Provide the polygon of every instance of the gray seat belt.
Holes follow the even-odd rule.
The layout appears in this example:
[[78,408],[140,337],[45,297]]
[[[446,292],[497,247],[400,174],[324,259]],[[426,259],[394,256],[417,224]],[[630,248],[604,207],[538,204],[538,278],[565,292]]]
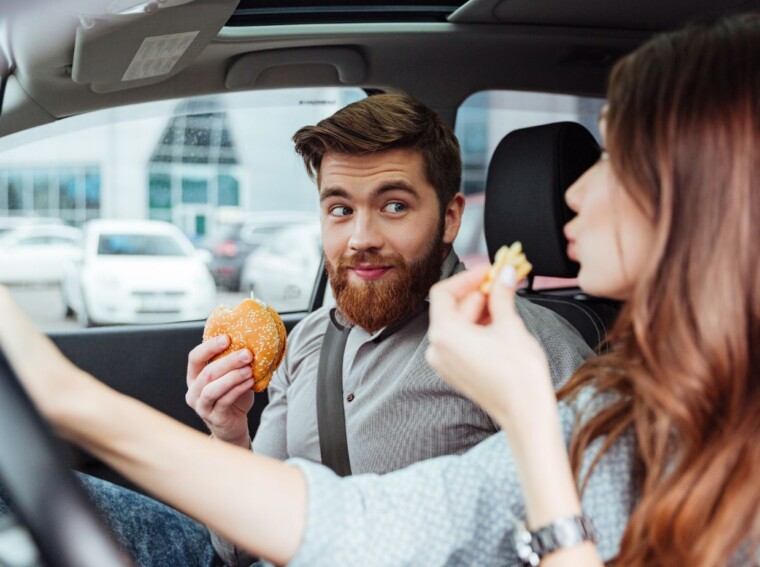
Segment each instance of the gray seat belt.
[[[345,410],[344,412],[342,372],[344,351],[350,328],[337,325],[331,320],[328,322],[321,349],[317,380],[317,419],[322,463],[341,476],[351,476],[351,470],[346,435]],[[428,309],[427,300],[402,321],[384,329],[373,341],[377,343],[400,329],[410,320]]]
[[341,476],[351,476],[351,469],[347,444],[343,394],[342,371],[344,350],[350,329],[337,327],[333,322],[329,320],[323,340],[318,368],[317,387],[317,412],[319,439],[322,463]]

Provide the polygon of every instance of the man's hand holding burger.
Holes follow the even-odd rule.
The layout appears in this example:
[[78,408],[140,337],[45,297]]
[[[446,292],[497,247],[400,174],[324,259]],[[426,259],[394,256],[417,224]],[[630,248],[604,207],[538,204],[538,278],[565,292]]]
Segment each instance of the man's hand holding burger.
[[286,335],[285,328],[278,314],[270,307],[256,299],[245,299],[235,309],[228,309],[224,306],[217,307],[207,320],[203,336],[203,342],[191,351],[188,360],[186,401],[204,421],[215,438],[250,449],[250,441],[247,416],[254,403],[254,392],[264,391],[284,356],[286,348]]
[[212,361],[214,357],[224,352],[230,345],[230,338],[225,334],[203,342],[192,350],[188,357],[186,402],[203,420],[214,438],[250,449],[250,440],[247,416],[254,403],[253,379],[251,366],[252,354],[248,349],[242,349]]

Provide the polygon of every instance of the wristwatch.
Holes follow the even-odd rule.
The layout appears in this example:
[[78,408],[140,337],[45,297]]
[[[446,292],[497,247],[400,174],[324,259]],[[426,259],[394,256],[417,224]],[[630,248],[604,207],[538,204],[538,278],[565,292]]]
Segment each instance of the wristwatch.
[[590,519],[583,515],[577,516],[562,517],[545,526],[533,531],[528,530],[526,526],[522,525],[515,529],[513,533],[513,539],[517,555],[523,564],[534,567],[540,565],[541,559],[558,550],[573,547],[587,541],[596,542],[596,534]]

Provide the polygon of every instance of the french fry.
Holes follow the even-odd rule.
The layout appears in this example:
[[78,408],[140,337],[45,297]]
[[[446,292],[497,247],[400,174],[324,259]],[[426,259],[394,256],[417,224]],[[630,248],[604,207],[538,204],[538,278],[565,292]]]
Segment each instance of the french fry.
[[507,265],[512,265],[515,269],[517,282],[526,277],[532,269],[532,265],[527,259],[522,249],[521,242],[517,241],[510,246],[503,245],[497,252],[492,265],[484,280],[480,286],[480,291],[484,294],[488,295],[493,287],[493,283],[503,268]]

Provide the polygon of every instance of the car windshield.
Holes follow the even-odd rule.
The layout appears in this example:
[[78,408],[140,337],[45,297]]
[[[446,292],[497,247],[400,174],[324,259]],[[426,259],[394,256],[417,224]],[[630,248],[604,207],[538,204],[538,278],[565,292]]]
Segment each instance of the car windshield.
[[[73,117],[0,139],[0,228],[23,226],[50,218],[67,225],[86,229],[90,224],[96,238],[86,249],[109,261],[109,275],[103,275],[75,249],[60,251],[60,246],[37,251],[44,259],[13,258],[19,265],[12,270],[9,258],[0,257],[0,282],[12,285],[15,298],[44,330],[104,325],[205,319],[216,304],[236,305],[251,292],[240,287],[243,264],[268,234],[287,225],[310,223],[318,218],[317,193],[293,147],[291,137],[299,127],[317,122],[349,103],[367,96],[361,89],[332,87],[231,93],[126,106]],[[290,265],[267,266],[267,277],[277,285],[255,292],[273,305],[287,296],[283,311],[306,310],[317,266],[305,273],[293,273]],[[160,293],[168,287],[187,290],[182,299],[151,307],[131,300],[135,291]],[[122,222],[163,223],[165,228],[153,231],[127,230],[115,225]],[[168,269],[155,261],[144,269],[131,260],[165,258],[179,259]],[[40,269],[54,254],[59,260],[55,272]],[[107,231],[92,223],[115,223]],[[169,225],[180,231],[175,239],[167,229]]]
[[188,254],[176,240],[169,236],[165,235],[119,234],[100,235],[98,246],[98,255],[122,255],[145,256],[187,256]]

